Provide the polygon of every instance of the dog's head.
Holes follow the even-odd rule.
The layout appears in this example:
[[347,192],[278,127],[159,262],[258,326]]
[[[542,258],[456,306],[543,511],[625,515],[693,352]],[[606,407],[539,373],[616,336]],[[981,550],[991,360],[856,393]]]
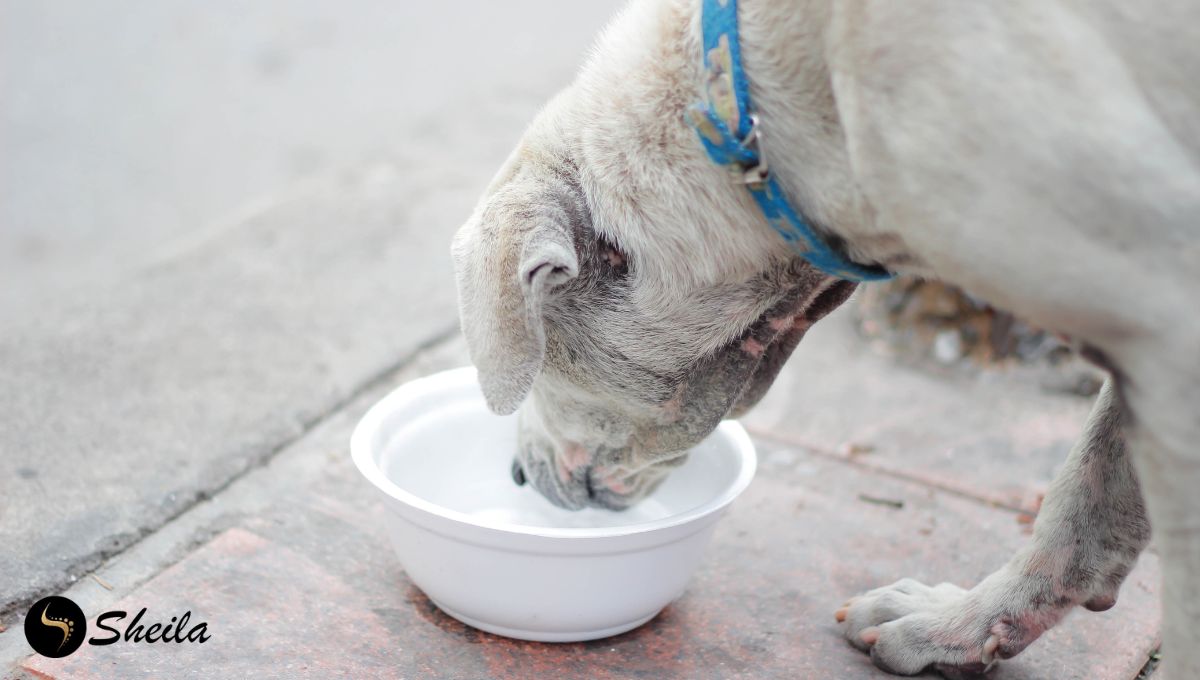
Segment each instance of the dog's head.
[[[697,99],[702,75],[685,3],[632,3],[606,35],[574,85],[543,109],[456,237],[453,245],[463,329],[489,406],[500,414],[520,410],[514,478],[527,480],[552,501],[564,507],[626,507],[652,491],[689,450],[726,418],[750,407],[762,396],[807,328],[850,296],[855,284],[825,276],[802,260],[770,228],[748,191],[708,158],[683,113]],[[807,142],[809,164],[819,168],[804,204],[817,221],[843,221],[857,209],[841,175],[828,169],[841,136],[819,115]]]
[[[623,239],[623,235],[687,232],[688,210],[680,211],[681,223],[642,224],[645,217],[629,212],[625,225],[598,218],[594,207],[601,199],[584,188],[589,176],[564,149],[550,150],[528,137],[490,187],[472,217],[457,233],[453,246],[463,328],[488,406],[503,415],[519,410],[519,446],[512,468],[518,482],[526,480],[559,506],[624,508],[652,491],[690,448],[711,432],[722,419],[751,407],[763,394],[809,325],[847,299],[855,285],[824,276],[799,259],[769,255],[752,271],[730,272],[701,260],[720,250],[697,242],[694,261],[680,261],[652,237]],[[724,238],[740,238],[732,227]],[[699,271],[718,272],[706,280]]]

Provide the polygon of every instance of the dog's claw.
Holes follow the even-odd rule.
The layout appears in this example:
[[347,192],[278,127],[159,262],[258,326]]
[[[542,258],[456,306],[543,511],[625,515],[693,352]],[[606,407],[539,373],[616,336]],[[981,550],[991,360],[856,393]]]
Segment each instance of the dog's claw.
[[873,626],[865,629],[860,632],[860,639],[866,644],[873,645],[879,640],[880,631],[878,627]]
[[841,623],[845,621],[847,617],[848,608],[844,607],[835,611],[835,618],[837,622]]

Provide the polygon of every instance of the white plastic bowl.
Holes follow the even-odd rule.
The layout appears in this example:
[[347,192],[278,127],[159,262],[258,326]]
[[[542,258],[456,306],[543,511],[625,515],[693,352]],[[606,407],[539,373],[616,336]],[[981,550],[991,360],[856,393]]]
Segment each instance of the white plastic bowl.
[[590,509],[574,512],[553,506],[528,485],[519,488],[511,479],[510,467],[516,448],[516,418],[495,416],[486,407],[472,367],[440,373],[402,385],[370,409],[357,426],[351,438],[352,459],[365,477],[386,496],[391,511],[389,532],[400,561],[414,583],[443,611],[468,625],[503,636],[536,641],[560,642],[596,639],[621,633],[643,624],[682,594],[722,513],[751,481],[757,464],[753,445],[741,425],[723,422],[649,498],[624,512]]

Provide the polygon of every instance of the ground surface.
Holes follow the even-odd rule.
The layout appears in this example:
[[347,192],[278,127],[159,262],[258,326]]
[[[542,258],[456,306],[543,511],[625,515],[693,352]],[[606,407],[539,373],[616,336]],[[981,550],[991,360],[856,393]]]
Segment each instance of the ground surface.
[[[1045,391],[1025,375],[905,368],[860,340],[843,310],[813,329],[763,404],[745,420],[760,449],[761,474],[724,521],[687,594],[645,627],[610,640],[564,646],[514,642],[473,631],[439,613],[404,576],[381,532],[382,504],[349,464],[346,438],[362,412],[397,383],[466,361],[457,330],[447,241],[537,105],[567,80],[612,3],[480,3],[260,2],[249,15],[232,3],[174,2],[111,6],[0,3],[0,406],[0,676],[69,678],[202,677],[696,677],[880,678],[867,660],[842,642],[831,612],[848,596],[903,576],[971,585],[1027,540],[1029,513],[1080,430],[1088,400]],[[1108,613],[1079,612],[993,675],[997,678],[1134,678],[1157,643],[1157,557],[1147,553]],[[91,645],[60,661],[31,656],[21,628],[28,603],[51,592],[66,594],[88,613],[146,607],[165,618],[187,610],[208,622],[212,639],[204,645]]]

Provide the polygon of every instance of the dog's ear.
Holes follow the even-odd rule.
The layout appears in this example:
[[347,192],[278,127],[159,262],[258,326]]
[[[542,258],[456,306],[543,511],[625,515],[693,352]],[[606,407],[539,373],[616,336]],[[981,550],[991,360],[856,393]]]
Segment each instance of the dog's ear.
[[514,412],[527,395],[543,363],[546,341],[543,315],[546,300],[557,287],[579,275],[575,238],[576,204],[559,189],[517,179],[493,194],[456,235],[452,250],[455,263],[461,321],[472,362],[476,365],[482,390],[490,408],[501,415]]

